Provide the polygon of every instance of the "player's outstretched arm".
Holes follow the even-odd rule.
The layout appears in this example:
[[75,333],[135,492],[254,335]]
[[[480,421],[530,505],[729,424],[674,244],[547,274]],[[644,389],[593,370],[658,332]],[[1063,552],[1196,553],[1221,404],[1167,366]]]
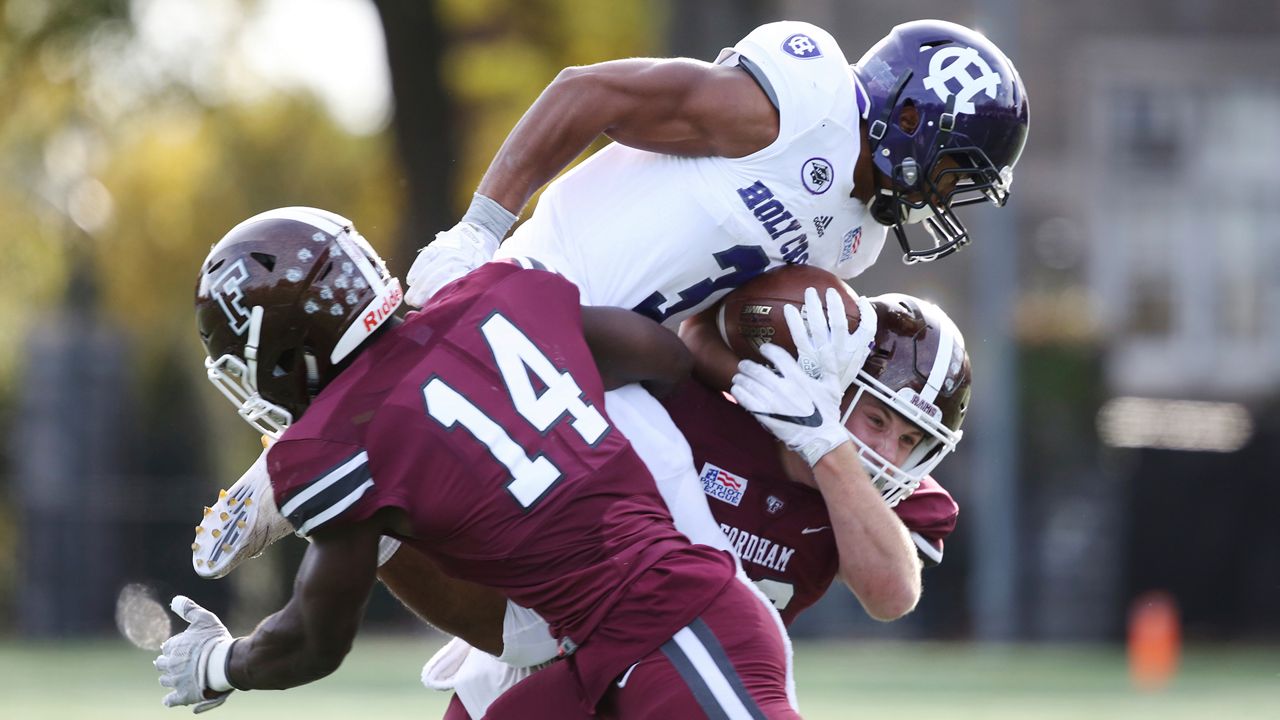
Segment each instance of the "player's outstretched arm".
[[251,635],[238,639],[232,647],[227,664],[227,675],[232,686],[241,689],[286,689],[317,680],[335,671],[351,648],[375,580],[379,538],[384,528],[380,514],[368,520],[350,525],[320,529],[311,535],[311,542],[296,577],[292,597],[283,609],[265,619]]
[[563,69],[529,109],[503,143],[481,182],[477,191],[517,215],[535,191],[548,182],[602,134],[631,147],[674,155],[743,157],[770,145],[778,134],[778,112],[754,80],[740,69],[686,59],[626,59]]
[[583,306],[582,315],[584,336],[603,379],[605,389],[609,390],[639,381],[650,393],[660,397],[668,393],[689,376],[693,360],[688,350],[675,334],[656,323],[632,311],[619,308]]

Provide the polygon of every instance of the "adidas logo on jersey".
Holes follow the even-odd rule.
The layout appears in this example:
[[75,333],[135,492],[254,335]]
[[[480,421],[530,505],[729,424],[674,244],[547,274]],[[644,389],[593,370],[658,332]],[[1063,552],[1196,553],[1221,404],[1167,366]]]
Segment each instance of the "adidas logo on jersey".
[[819,237],[823,237],[827,228],[833,222],[833,217],[828,215],[815,217],[813,221],[816,233]]

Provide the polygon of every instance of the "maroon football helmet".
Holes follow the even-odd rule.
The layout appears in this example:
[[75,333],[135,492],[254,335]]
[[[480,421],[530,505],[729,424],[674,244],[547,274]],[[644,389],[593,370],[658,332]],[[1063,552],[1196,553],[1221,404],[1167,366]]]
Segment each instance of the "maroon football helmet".
[[276,438],[305,409],[315,394],[338,373],[357,348],[391,317],[402,301],[400,282],[390,275],[383,261],[346,218],[324,210],[291,206],[265,212],[241,222],[213,246],[197,278],[195,303],[197,327],[207,353],[206,366],[209,378],[256,430]]
[[864,465],[887,503],[892,507],[912,493],[945,456],[952,452],[962,436],[960,428],[966,413],[970,395],[971,375],[969,360],[961,334],[949,317],[934,304],[903,294],[887,294],[869,298],[878,315],[874,349],[846,393],[846,408],[842,421],[847,423],[855,406],[864,393],[875,397],[925,431],[924,438],[900,466],[888,461],[850,432]]

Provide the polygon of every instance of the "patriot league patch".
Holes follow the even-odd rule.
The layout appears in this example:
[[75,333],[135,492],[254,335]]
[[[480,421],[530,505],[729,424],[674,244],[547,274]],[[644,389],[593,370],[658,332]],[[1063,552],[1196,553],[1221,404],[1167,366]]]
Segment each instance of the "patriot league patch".
[[709,496],[735,506],[739,506],[749,481],[745,478],[738,476],[710,463],[705,463],[700,473],[700,477],[705,493]]

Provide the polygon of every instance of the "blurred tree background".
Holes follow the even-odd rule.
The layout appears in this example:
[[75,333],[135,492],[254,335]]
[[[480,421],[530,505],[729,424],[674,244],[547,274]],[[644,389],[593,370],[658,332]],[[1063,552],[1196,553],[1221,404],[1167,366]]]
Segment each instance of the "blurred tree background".
[[[393,98],[384,109],[338,107],[314,87],[263,70],[263,31],[282,16],[304,17],[315,6],[289,0],[222,0],[196,4],[167,0],[0,0],[0,215],[7,261],[0,266],[0,428],[8,439],[0,449],[0,617],[35,634],[66,634],[109,629],[112,599],[106,589],[131,579],[190,585],[185,548],[201,502],[234,480],[257,452],[257,440],[204,384],[202,360],[190,313],[193,278],[208,247],[239,220],[274,206],[308,205],[332,209],[354,220],[401,275],[418,247],[455,221],[507,130],[562,66],[652,52],[654,17],[643,2],[585,3],[568,0],[381,0],[320,3],[381,24]],[[212,587],[214,608],[237,594],[245,616],[263,612],[280,592],[281,579],[264,570],[227,589]],[[302,40],[335,63],[349,50],[342,27],[301,25]],[[66,620],[57,605],[73,581],[83,582],[80,619]]]

